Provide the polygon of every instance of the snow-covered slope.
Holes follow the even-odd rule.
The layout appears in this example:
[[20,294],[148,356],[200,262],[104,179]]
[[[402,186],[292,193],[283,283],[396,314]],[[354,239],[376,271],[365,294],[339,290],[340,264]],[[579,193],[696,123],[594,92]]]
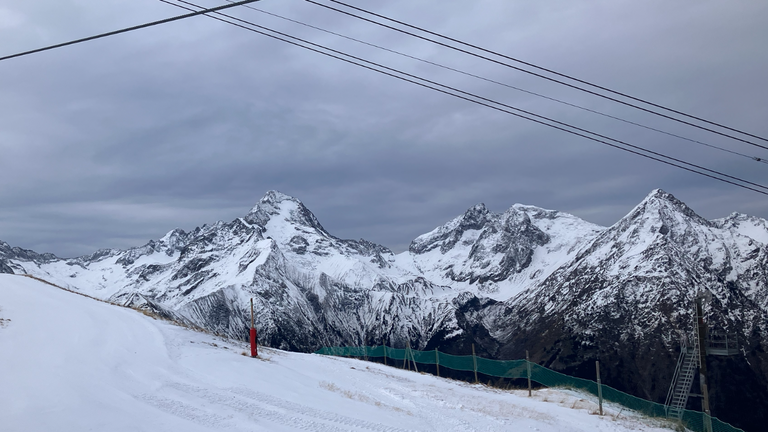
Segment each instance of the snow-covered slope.
[[0,423],[3,431],[13,432],[106,430],[115,431],[355,431],[506,431],[510,430],[567,431],[664,431],[657,423],[607,404],[605,417],[594,415],[595,403],[592,396],[566,391],[540,390],[530,399],[521,391],[500,391],[410,372],[374,363],[265,349],[260,360],[240,355],[245,348],[239,343],[178,327],[131,310],[103,303],[20,276],[0,275],[0,368],[3,378],[0,387]]

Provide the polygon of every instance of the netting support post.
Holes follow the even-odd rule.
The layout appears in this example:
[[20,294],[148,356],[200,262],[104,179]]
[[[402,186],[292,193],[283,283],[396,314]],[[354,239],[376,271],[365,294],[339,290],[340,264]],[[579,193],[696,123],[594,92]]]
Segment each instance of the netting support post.
[[437,376],[440,377],[440,373],[439,358],[439,352],[437,348],[435,350],[436,362]]
[[600,370],[599,361],[596,360],[596,364],[597,386],[598,390],[599,406],[599,415],[603,417],[603,405],[602,388],[601,383]]
[[529,353],[527,349],[526,351],[526,359],[527,371],[528,391],[528,396],[530,397],[532,396],[531,375],[531,366],[529,358]]
[[383,347],[384,353],[384,361],[385,367],[387,364],[387,348],[386,343]]
[[406,369],[410,371],[410,369],[408,353],[409,342],[407,342],[406,348],[404,354],[404,360],[403,369]]
[[418,368],[416,364],[415,357],[413,353],[413,351],[410,346],[410,342],[408,340],[407,344],[407,348],[408,348],[407,354],[410,354],[410,358],[414,368],[415,372],[419,373],[418,372]]
[[473,359],[474,373],[475,383],[478,383],[477,370],[477,364],[475,352],[475,346],[476,345],[472,344],[472,355]]

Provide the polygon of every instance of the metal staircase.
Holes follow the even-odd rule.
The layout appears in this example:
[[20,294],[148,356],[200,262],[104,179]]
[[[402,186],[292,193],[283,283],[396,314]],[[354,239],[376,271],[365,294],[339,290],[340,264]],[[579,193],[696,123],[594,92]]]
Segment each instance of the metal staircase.
[[665,402],[667,418],[680,420],[685,409],[695,375],[696,370],[699,366],[700,355],[698,338],[693,337],[693,347],[688,347],[687,337],[683,337],[681,341],[681,351],[670,388]]
[[[673,379],[665,403],[666,414],[667,418],[681,421],[689,398],[691,396],[701,397],[705,432],[712,432],[711,414],[708,393],[706,355],[726,356],[735,355],[739,352],[737,335],[717,330],[710,332],[704,319],[703,306],[703,300],[711,301],[712,295],[710,291],[706,290],[698,292],[694,300],[695,313],[693,341],[692,347],[688,347],[689,341],[685,334],[681,332],[681,353],[673,375]],[[699,371],[701,394],[696,396],[690,393],[697,367]]]

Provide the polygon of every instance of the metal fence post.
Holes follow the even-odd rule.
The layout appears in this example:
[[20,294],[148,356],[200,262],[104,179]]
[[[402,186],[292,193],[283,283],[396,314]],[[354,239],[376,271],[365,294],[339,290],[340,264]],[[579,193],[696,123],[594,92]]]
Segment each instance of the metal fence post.
[[439,352],[437,348],[435,350],[436,361],[437,375],[439,377],[440,377],[440,373],[439,358]]
[[472,353],[474,369],[474,373],[475,383],[479,382],[478,381],[477,372],[477,364],[475,352],[475,347],[473,343],[472,345]]
[[405,350],[404,351],[404,360],[403,369],[407,369],[406,368],[410,371],[410,364],[408,356],[409,344],[410,343],[408,343]]
[[602,392],[601,383],[600,372],[599,361],[596,360],[596,365],[597,385],[598,389],[599,407],[599,415],[603,416],[603,403]]
[[415,372],[418,372],[418,368],[416,364],[415,359],[413,352],[413,351],[410,346],[410,342],[408,340],[407,342],[407,347],[406,358],[409,354],[410,356],[410,362],[413,365]]
[[526,351],[526,359],[527,371],[528,391],[528,396],[530,397],[532,396],[531,381],[531,365],[529,359],[529,354],[527,349]]

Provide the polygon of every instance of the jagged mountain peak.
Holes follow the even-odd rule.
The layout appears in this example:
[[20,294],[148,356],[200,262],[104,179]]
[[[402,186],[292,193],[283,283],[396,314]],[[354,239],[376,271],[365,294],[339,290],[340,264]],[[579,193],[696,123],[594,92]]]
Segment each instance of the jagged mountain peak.
[[531,216],[525,208],[517,206],[513,206],[501,214],[499,219],[502,224],[507,225],[518,225],[522,224],[529,225],[531,224]]
[[485,204],[480,203],[468,209],[463,215],[456,219],[455,219],[458,223],[455,228],[461,231],[474,230],[482,229],[486,224],[497,216],[486,208]]
[[43,253],[41,254],[34,251],[17,247],[12,247],[7,243],[3,241],[0,241],[0,259],[7,258],[7,259],[14,258],[27,261],[44,262],[49,262],[61,259],[52,253]]
[[609,267],[622,274],[639,270],[635,263],[642,263],[641,267],[651,265],[650,255],[661,256],[673,250],[689,250],[688,258],[695,254],[697,244],[713,247],[718,237],[711,231],[717,226],[697,214],[684,203],[671,194],[656,188],[649,194],[623,218],[600,234],[591,245],[580,253],[579,257],[590,257],[593,264],[595,257],[610,263]]
[[719,228],[733,232],[764,244],[768,244],[768,220],[759,217],[738,213],[733,213],[726,218],[716,219],[711,222]]
[[603,241],[613,242],[619,239],[627,240],[633,238],[647,242],[651,242],[655,238],[665,237],[671,239],[683,240],[693,234],[694,231],[704,231],[716,225],[700,216],[684,203],[672,195],[660,189],[655,189],[625,216],[610,228],[603,232]]
[[626,216],[622,220],[633,220],[643,216],[648,217],[668,219],[675,216],[678,220],[683,220],[679,216],[683,216],[691,221],[707,226],[711,226],[711,223],[699,215],[684,203],[673,195],[661,189],[655,189],[650,193]]
[[329,237],[330,235],[322,226],[313,213],[298,199],[274,190],[270,190],[264,196],[251,210],[243,219],[247,222],[265,228],[273,220],[273,224],[281,224],[285,222],[309,228],[315,230],[323,236]]
[[568,214],[520,204],[516,204],[502,213],[493,213],[481,204],[472,207],[460,216],[426,234],[419,237],[412,242],[408,254],[416,268],[441,283],[506,300],[525,286],[545,277],[576,252],[580,244],[604,229]]
[[481,203],[467,209],[464,214],[433,230],[416,238],[409,247],[411,253],[421,254],[438,248],[444,254],[455,247],[458,242],[465,243],[487,238],[501,232],[505,232],[526,237],[525,233],[529,233],[538,239],[533,242],[542,244],[548,242],[548,237],[534,221],[546,220],[551,222],[541,224],[545,229],[554,220],[560,217],[574,219],[586,224],[586,223],[571,215],[528,205],[516,204],[502,213],[495,213],[487,209],[486,205]]
[[716,221],[737,221],[750,219],[757,218],[757,217],[738,212],[732,212],[729,216],[720,219],[716,219]]
[[533,221],[555,220],[559,218],[572,219],[577,219],[582,222],[588,224],[598,227],[598,226],[582,220],[574,215],[556,210],[551,210],[531,205],[516,203],[509,209],[505,213],[515,212],[525,214]]
[[160,237],[159,242],[168,245],[168,247],[175,248],[182,244],[187,236],[187,233],[183,230],[179,228],[175,228],[167,233],[161,238]]
[[647,205],[668,206],[672,206],[679,209],[686,209],[690,210],[687,205],[671,194],[659,188],[658,188],[651,191],[636,207],[649,206]]
[[276,190],[271,190],[266,192],[264,196],[260,199],[259,203],[270,204],[275,204],[280,203],[284,201],[288,201],[301,202],[296,198],[280,192]]
[[482,230],[489,222],[498,218],[499,216],[489,211],[483,203],[481,203],[469,208],[463,215],[457,217],[445,224],[436,228],[430,232],[419,236],[410,243],[409,250],[413,253],[419,254],[438,248],[444,253],[451,249],[462,237],[465,232]]
[[470,218],[479,216],[482,217],[491,213],[487,208],[484,203],[479,203],[469,208],[465,213],[463,217],[466,218]]
[[249,212],[248,214],[261,213],[276,214],[282,209],[287,209],[305,207],[299,199],[275,190],[271,190],[265,193],[265,194]]
[[523,212],[535,217],[540,218],[553,218],[558,216],[560,212],[553,210],[549,210],[535,206],[531,205],[516,203],[507,212],[514,210],[519,212]]
[[768,224],[768,220],[759,217],[737,212],[732,212],[728,217],[712,220],[711,222],[715,223],[717,226],[726,228],[730,226],[736,226],[742,223],[747,222],[758,224]]

